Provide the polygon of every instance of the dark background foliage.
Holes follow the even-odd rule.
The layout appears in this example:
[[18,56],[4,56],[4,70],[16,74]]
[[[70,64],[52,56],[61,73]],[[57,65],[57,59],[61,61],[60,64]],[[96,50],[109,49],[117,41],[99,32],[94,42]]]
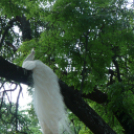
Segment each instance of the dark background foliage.
[[[123,0],[92,0],[56,0],[54,1],[50,0],[46,1],[40,0],[38,1],[34,0],[30,1],[0,0],[0,15],[1,13],[0,22],[0,87],[0,124],[1,126],[0,133],[28,133],[41,133],[37,118],[34,112],[32,104],[30,109],[23,110],[19,110],[19,101],[20,95],[24,89],[21,83],[25,84],[32,88],[32,83],[31,72],[21,68],[22,62],[32,48],[35,48],[36,54],[36,59],[39,59],[53,69],[58,76],[62,94],[64,98],[65,103],[69,120],[69,126],[72,132],[76,134],[92,133],[99,134],[116,134],[134,134],[134,94],[133,82],[134,78],[134,64],[133,59],[134,55],[133,8],[127,8],[127,2]],[[17,102],[13,103],[9,95],[10,92],[13,92],[18,89]],[[28,90],[31,95],[33,90]],[[17,28],[19,32],[16,31]],[[63,131],[62,133],[67,133]]]

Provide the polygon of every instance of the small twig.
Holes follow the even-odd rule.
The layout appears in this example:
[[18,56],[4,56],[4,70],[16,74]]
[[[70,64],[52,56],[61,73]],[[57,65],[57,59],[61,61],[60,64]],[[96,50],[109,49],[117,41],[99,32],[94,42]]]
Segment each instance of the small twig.
[[82,73],[82,77],[81,90],[81,94],[82,92],[84,83],[86,71],[86,60],[87,52],[88,40],[89,30],[85,36],[86,40],[85,49],[85,55],[83,69]]
[[113,58],[113,62],[116,68],[118,81],[121,82],[122,80],[120,76],[120,72],[118,64],[116,60],[114,59],[116,58]]
[[15,111],[16,115],[16,131],[18,131],[18,121],[17,123],[18,119],[18,111],[19,103],[20,93],[22,92],[22,88],[20,84],[19,86],[20,88],[18,95],[16,103],[16,113]]

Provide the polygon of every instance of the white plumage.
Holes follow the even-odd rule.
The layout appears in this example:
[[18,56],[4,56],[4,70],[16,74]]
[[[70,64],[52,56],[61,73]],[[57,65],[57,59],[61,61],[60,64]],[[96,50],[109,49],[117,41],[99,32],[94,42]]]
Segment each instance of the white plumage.
[[31,52],[28,56],[24,61],[22,67],[28,70],[32,70],[33,72],[32,76],[33,78],[34,86],[35,90],[33,94],[33,97],[34,107],[39,120],[44,134],[59,134],[60,123],[61,124],[66,128],[68,127],[66,127],[65,114],[64,105],[62,96],[60,92],[60,88],[58,83],[58,79],[56,75],[52,70],[52,69],[47,66],[40,61],[38,60],[34,60],[34,50],[33,48]]

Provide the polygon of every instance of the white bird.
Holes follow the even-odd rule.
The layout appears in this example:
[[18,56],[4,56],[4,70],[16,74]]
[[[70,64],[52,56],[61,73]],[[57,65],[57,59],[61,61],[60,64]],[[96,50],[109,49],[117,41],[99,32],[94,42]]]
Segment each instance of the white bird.
[[66,118],[64,106],[63,98],[60,92],[60,88],[58,83],[58,79],[56,75],[51,68],[50,68],[42,62],[38,60],[34,60],[35,51],[32,48],[31,52],[24,61],[22,67],[28,70],[32,70],[33,71],[32,75],[33,79],[34,90],[33,95],[33,100],[35,111],[39,120],[42,130],[44,134],[59,134],[60,130],[60,125],[63,125],[64,128],[68,130],[66,122]]

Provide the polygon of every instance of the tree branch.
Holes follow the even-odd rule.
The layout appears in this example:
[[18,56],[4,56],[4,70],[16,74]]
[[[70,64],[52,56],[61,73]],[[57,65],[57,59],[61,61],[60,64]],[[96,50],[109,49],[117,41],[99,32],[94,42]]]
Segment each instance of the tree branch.
[[[102,119],[88,104],[84,101],[80,95],[80,93],[67,85],[62,81],[60,79],[59,82],[61,88],[61,92],[64,98],[64,101],[67,107],[89,128],[94,134],[116,134]],[[1,62],[0,69],[0,76],[10,80],[13,80],[20,83],[26,84],[30,86],[31,86],[32,80],[31,76],[32,72],[24,69],[11,63],[10,63],[1,57],[0,58],[0,64]]]
[[106,94],[95,88],[94,89],[92,93],[84,94],[82,94],[82,97],[90,99],[100,104],[101,104],[108,101],[108,97],[107,94]]
[[28,85],[31,85],[32,81],[31,81],[32,79],[30,77],[32,73],[33,72],[27,71],[26,70],[21,68],[21,67],[15,65],[9,62],[2,57],[0,55],[0,77],[3,77],[7,79],[8,80],[13,80],[20,83],[20,82]]
[[13,27],[13,23],[17,20],[14,18],[10,20],[7,26],[4,31],[0,44],[0,48],[1,48],[6,35],[7,34],[9,29],[12,27]]
[[120,72],[118,64],[116,60],[114,59],[116,58],[113,58],[113,62],[116,68],[117,72],[117,77],[119,82],[123,81],[122,80],[120,76]]
[[32,39],[31,32],[31,30],[29,20],[27,20],[25,16],[23,16],[20,18],[21,26],[22,30],[21,28],[22,32],[22,35],[23,41]]

